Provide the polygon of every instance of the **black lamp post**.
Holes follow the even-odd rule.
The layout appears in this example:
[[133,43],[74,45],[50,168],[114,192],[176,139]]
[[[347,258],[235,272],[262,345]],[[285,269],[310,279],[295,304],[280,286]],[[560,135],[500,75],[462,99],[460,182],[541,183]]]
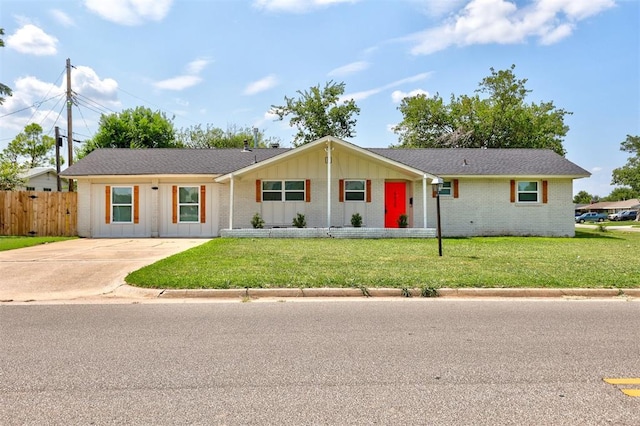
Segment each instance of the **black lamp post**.
[[440,192],[443,185],[443,180],[439,178],[434,178],[432,181],[433,190],[436,191],[436,200],[437,222],[437,228],[438,248],[439,256],[442,257],[442,243],[441,224],[440,201]]

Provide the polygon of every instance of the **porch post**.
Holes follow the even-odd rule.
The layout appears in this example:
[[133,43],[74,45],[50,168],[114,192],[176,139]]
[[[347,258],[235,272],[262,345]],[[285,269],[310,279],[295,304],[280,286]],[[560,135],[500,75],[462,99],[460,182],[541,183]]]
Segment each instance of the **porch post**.
[[327,228],[331,228],[331,166],[332,160],[331,153],[332,149],[331,145],[331,141],[328,141],[326,150],[327,154],[327,213]]
[[230,201],[229,218],[229,229],[231,230],[233,229],[234,201],[234,176],[235,175],[231,174],[230,179],[230,198],[229,203]]
[[422,181],[423,199],[423,228],[427,228],[427,175],[425,174],[424,173]]

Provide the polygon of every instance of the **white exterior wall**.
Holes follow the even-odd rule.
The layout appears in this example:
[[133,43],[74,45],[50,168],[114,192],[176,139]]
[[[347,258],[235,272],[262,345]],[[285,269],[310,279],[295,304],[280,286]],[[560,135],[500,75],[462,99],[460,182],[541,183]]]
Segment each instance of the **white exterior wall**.
[[92,207],[91,199],[92,197],[92,192],[91,183],[86,180],[76,181],[77,189],[77,228],[78,236],[87,238],[92,237],[91,229]]
[[[575,236],[575,225],[573,216],[572,179],[546,179],[548,183],[548,203],[542,204],[542,179],[522,178],[515,180],[539,180],[539,203],[510,203],[510,179],[500,179],[468,178],[470,179],[459,179],[459,199],[452,196],[440,196],[442,232],[444,237],[487,236],[512,235],[517,236]],[[428,194],[428,226],[436,227],[436,204],[429,187]]]
[[[57,191],[57,181],[56,174],[52,172],[47,172],[34,177],[29,178],[25,183],[18,188],[21,190],[26,190],[27,187],[33,187],[35,191],[50,191],[54,192]],[[61,190],[65,191],[68,190],[68,183],[65,179],[61,179]]]
[[[130,177],[126,178],[96,179],[78,179],[78,235],[82,237],[105,238],[136,237],[212,237],[219,236],[220,224],[220,193],[224,185],[212,183],[213,176],[208,183],[197,179],[181,178]],[[204,223],[172,223],[172,185],[185,186],[198,186],[205,185],[206,189],[205,207],[206,219]],[[139,223],[105,223],[106,210],[105,189],[107,185],[112,186],[139,186],[138,198]]]
[[[233,228],[251,228],[251,220],[255,213],[259,213],[267,226],[292,226],[293,218],[299,213],[304,214],[308,227],[327,227],[327,175],[326,152],[322,148],[289,159],[234,179],[234,210]],[[363,217],[363,226],[384,228],[384,183],[391,180],[407,182],[407,214],[411,215],[412,211],[409,207],[409,200],[412,195],[413,186],[410,180],[414,178],[393,169],[381,162],[376,162],[337,147],[332,153],[331,208],[331,226],[351,226],[351,216],[357,212]],[[256,180],[306,180],[311,179],[311,202],[296,202],[268,201],[256,202]],[[339,179],[371,180],[371,202],[362,201],[358,202],[351,201],[339,202]],[[222,229],[228,229],[228,213],[222,223]],[[230,184],[226,182],[225,187],[230,188]],[[229,211],[227,205],[224,210]]]

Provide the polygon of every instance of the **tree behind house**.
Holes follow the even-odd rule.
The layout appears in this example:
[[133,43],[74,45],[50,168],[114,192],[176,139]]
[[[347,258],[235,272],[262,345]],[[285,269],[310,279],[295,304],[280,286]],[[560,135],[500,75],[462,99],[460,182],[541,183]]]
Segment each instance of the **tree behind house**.
[[42,134],[43,130],[39,124],[33,123],[25,126],[24,131],[18,134],[8,145],[3,152],[2,156],[4,160],[20,165],[27,169],[53,164],[55,160],[54,157],[55,138]]
[[171,148],[180,147],[175,138],[175,132],[172,119],[167,118],[165,113],[159,111],[155,112],[148,108],[139,106],[134,109],[127,109],[122,112],[101,116],[97,133],[78,150],[77,154],[80,159],[96,148]]
[[291,127],[296,127],[298,130],[293,141],[293,146],[299,146],[326,136],[332,136],[343,139],[355,136],[355,129],[356,119],[352,116],[360,114],[360,110],[353,99],[347,100],[340,99],[345,89],[345,84],[330,81],[322,88],[318,85],[304,91],[297,91],[299,98],[293,98],[285,97],[285,105],[272,105],[271,112],[277,116],[280,121],[291,115],[289,123]]
[[438,93],[432,97],[421,95],[404,98],[398,108],[404,117],[393,129],[399,137],[399,142],[396,146],[402,148],[422,147],[427,148],[445,148],[450,147],[473,148],[542,148],[551,149],[561,155],[566,154],[562,142],[569,129],[564,122],[564,116],[571,113],[561,109],[557,109],[552,102],[530,103],[525,102],[527,96],[531,91],[526,88],[526,79],[517,79],[513,71],[516,65],[512,65],[510,69],[497,71],[491,68],[491,75],[481,81],[478,88],[472,96],[465,95],[457,96],[452,93],[448,103]]

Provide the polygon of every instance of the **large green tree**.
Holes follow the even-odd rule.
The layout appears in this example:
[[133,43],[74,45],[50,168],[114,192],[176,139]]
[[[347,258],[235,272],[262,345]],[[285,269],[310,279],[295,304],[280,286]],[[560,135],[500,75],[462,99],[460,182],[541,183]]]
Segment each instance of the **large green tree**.
[[[187,128],[182,128],[176,132],[176,140],[179,145],[190,148],[242,148],[246,140],[252,147],[254,144],[254,130],[250,127],[239,127],[235,125],[229,125],[225,131],[208,123],[204,129],[202,125],[198,124]],[[269,144],[278,142],[275,138],[265,138],[264,132],[257,130],[258,147],[265,147]]]
[[473,95],[451,95],[448,103],[438,93],[432,97],[421,95],[404,98],[398,108],[404,118],[393,129],[399,137],[399,142],[396,146],[401,148],[416,147],[436,148],[457,147],[482,148],[542,148],[551,149],[561,155],[565,154],[562,141],[569,129],[563,119],[570,112],[555,107],[553,102],[527,103],[526,98],[531,91],[526,88],[527,79],[517,79],[514,73],[515,64],[508,69],[497,71],[491,67],[491,75],[484,77]]
[[39,124],[33,123],[25,126],[24,131],[18,134],[8,145],[3,152],[4,159],[15,164],[19,163],[26,168],[32,168],[54,163],[53,150],[55,146],[55,138],[43,134],[43,129]]
[[24,169],[18,164],[6,159],[0,154],[0,190],[5,191],[13,191],[19,186],[24,184],[24,179],[20,178],[20,173]]
[[612,184],[628,186],[636,193],[640,193],[640,136],[627,135],[625,141],[621,142],[621,151],[627,152],[631,154],[624,166],[613,170],[612,175]]
[[328,81],[322,89],[319,84],[304,91],[297,91],[299,97],[293,98],[285,97],[285,104],[280,106],[272,105],[271,112],[277,115],[279,120],[283,120],[290,115],[290,125],[298,129],[293,141],[293,146],[299,146],[325,136],[333,136],[339,138],[349,138],[355,136],[355,128],[356,120],[353,116],[359,114],[360,110],[353,99],[341,101],[340,97],[344,94],[345,84]]
[[[5,99],[4,96],[10,96],[12,95],[12,91],[9,87],[4,84],[3,85],[0,81],[0,105],[2,105],[3,104]],[[0,38],[0,47],[4,47],[4,42],[2,38]],[[4,35],[4,29],[0,27],[0,36]]]
[[127,109],[122,112],[101,116],[97,133],[78,150],[78,157],[82,157],[97,148],[172,148],[181,146],[175,141],[175,131],[172,119],[167,118],[164,112],[154,111],[148,108],[139,106],[134,109]]
[[613,202],[617,201],[621,201],[640,198],[640,192],[635,191],[631,188],[627,187],[617,187],[612,190],[610,194],[603,198],[602,201],[609,201]]
[[590,204],[593,199],[594,201],[594,196],[587,192],[588,191],[581,190],[583,191],[580,191],[574,196],[573,201],[576,204]]

